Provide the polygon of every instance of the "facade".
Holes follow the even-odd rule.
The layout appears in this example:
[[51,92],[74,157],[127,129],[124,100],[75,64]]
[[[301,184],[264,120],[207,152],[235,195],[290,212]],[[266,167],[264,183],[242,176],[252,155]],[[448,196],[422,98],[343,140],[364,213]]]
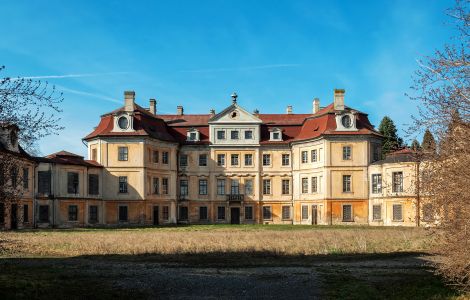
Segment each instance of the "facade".
[[124,92],[124,106],[102,116],[98,126],[83,139],[88,149],[88,159],[64,151],[42,158],[35,158],[34,223],[36,227],[51,227],[186,224],[206,224],[229,223],[235,224],[376,225],[388,225],[417,226],[421,213],[415,188],[417,164],[409,150],[401,150],[380,161],[382,137],[370,123],[366,114],[344,105],[344,90],[335,90],[332,104],[322,108],[318,99],[313,100],[311,113],[293,114],[289,105],[285,114],[261,114],[258,110],[251,113],[238,104],[237,94],[232,95],[232,103],[218,114],[212,109],[209,114],[185,114],[182,106],[178,106],[175,115],[158,114],[155,100],[151,99],[149,109],[136,105],[134,92]]

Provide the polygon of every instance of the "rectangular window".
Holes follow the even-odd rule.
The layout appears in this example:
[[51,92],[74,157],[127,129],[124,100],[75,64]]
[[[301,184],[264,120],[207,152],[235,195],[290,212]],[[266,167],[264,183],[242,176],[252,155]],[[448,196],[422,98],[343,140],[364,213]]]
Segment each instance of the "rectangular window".
[[291,219],[291,207],[289,206],[282,206],[282,218],[283,220],[287,220]]
[[290,164],[290,155],[288,154],[282,154],[282,166],[289,166]]
[[231,182],[231,194],[234,195],[238,195],[239,193],[239,180],[237,179],[232,179]]
[[207,166],[207,154],[200,154],[199,157],[199,166]]
[[118,147],[118,160],[121,161],[127,161],[128,159],[128,147]]
[[169,162],[169,152],[165,152],[167,151],[163,152],[162,153],[162,164],[168,164]]
[[0,224],[3,224],[5,221],[5,207],[4,203],[0,203]]
[[308,151],[302,151],[301,154],[301,162],[304,163],[308,163]]
[[29,208],[27,204],[23,205],[23,223],[29,223]]
[[253,180],[251,179],[246,179],[244,183],[245,185],[245,195],[252,195],[253,193]]
[[263,166],[270,166],[271,164],[271,155],[269,154],[263,154],[262,158],[263,160]]
[[217,154],[217,165],[220,166],[225,166],[225,154]]
[[89,174],[88,177],[88,194],[91,195],[98,195],[99,193],[99,175],[97,174]]
[[188,180],[182,179],[180,181],[180,194],[181,196],[185,196],[188,195]]
[[351,146],[343,146],[343,160],[350,160],[351,158]]
[[239,164],[239,155],[237,154],[231,154],[231,166],[238,166]]
[[160,181],[158,177],[154,177],[153,180],[153,194],[158,194],[156,195],[160,194]]
[[374,144],[373,147],[373,161],[377,161],[380,160],[381,155],[380,146],[376,144]]
[[119,206],[119,221],[122,222],[127,222],[128,220],[128,207],[126,206]]
[[49,222],[49,206],[47,205],[40,205],[39,208],[39,222],[45,223]]
[[68,220],[71,221],[77,221],[78,219],[78,206],[76,205],[69,205],[68,208]]
[[167,194],[169,193],[169,183],[168,178],[162,178],[162,194],[168,195]]
[[276,140],[280,140],[280,132],[273,132],[272,135],[273,138],[271,139]]
[[23,188],[27,190],[29,187],[29,169],[27,168],[23,168],[23,179],[22,177],[23,183]]
[[153,151],[153,163],[158,163],[159,161],[159,151]]
[[269,179],[263,179],[263,194],[266,195],[270,195],[271,193],[271,180]]
[[217,139],[222,140],[226,139],[225,138],[225,131],[221,130],[217,131]]
[[94,205],[90,206],[89,207],[89,223],[97,223],[98,221],[98,206]]
[[185,221],[188,220],[188,207],[186,206],[180,206],[179,209],[179,220]]
[[315,175],[315,177],[311,177],[311,189],[312,193],[317,193],[318,191],[318,179]]
[[301,216],[302,220],[307,220],[308,218],[309,209],[308,211],[308,205],[302,205],[301,212]]
[[392,175],[392,192],[396,193],[401,192],[403,192],[403,172],[393,172]]
[[127,176],[119,176],[119,193],[128,193],[128,180]]
[[245,206],[245,220],[253,220],[253,207],[251,206]]
[[373,205],[373,211],[372,213],[374,222],[375,221],[377,221],[382,219],[382,210],[381,205]]
[[97,149],[92,149],[91,152],[91,160],[96,161],[97,161]]
[[74,172],[68,172],[67,177],[67,192],[70,194],[78,194],[79,182],[79,174]]
[[233,139],[238,140],[239,138],[239,131],[233,130],[231,132],[231,139]]
[[286,195],[290,194],[290,180],[288,179],[283,179],[282,182],[282,194]]
[[163,206],[162,209],[162,216],[163,220],[168,221],[169,219],[169,206]]
[[245,133],[245,139],[252,139],[253,137],[253,132],[250,130],[246,130]]
[[13,168],[12,166],[11,173],[11,182],[12,186],[16,188],[18,183],[18,169],[15,165]]
[[207,189],[208,191],[208,181],[206,179],[202,179],[200,180],[199,181],[199,195],[206,195],[208,194]]
[[263,206],[263,219],[266,220],[271,220],[272,218],[272,210],[271,206]]
[[205,207],[199,207],[199,219],[202,220],[207,220],[208,218],[208,208],[204,206]]
[[372,193],[374,194],[378,194],[382,192],[382,175],[380,174],[373,174],[372,177]]
[[318,159],[317,154],[317,150],[315,149],[313,150],[311,150],[311,162],[317,162],[317,157]]
[[251,154],[245,154],[244,158],[244,162],[245,166],[252,166],[253,164],[253,155]]
[[308,178],[302,178],[302,193],[304,194],[308,193]]
[[225,195],[225,179],[217,179],[217,195]]
[[185,154],[180,154],[179,166],[180,165],[182,167],[187,167],[188,165],[188,156]]
[[41,194],[50,194],[51,188],[51,172],[49,171],[39,171],[38,174],[38,192]]
[[393,221],[403,221],[403,214],[402,205],[400,204],[393,204],[392,208],[393,216]]
[[343,175],[343,192],[351,192],[351,175]]
[[217,209],[217,219],[220,220],[225,220],[225,206],[218,206]]
[[342,210],[343,216],[342,221],[345,222],[349,222],[353,221],[352,206],[353,205],[343,205]]

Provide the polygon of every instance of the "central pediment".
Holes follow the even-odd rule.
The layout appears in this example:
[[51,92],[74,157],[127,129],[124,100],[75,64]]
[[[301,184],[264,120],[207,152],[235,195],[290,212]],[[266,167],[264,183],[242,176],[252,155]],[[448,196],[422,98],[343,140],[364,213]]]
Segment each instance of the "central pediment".
[[233,104],[211,118],[209,120],[209,124],[224,123],[251,123],[249,124],[258,123],[262,123],[261,119],[246,110],[240,106],[236,103]]

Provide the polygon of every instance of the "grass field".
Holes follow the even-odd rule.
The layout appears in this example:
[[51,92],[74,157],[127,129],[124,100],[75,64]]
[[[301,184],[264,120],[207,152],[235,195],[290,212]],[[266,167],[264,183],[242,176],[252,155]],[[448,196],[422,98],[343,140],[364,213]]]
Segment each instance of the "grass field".
[[440,278],[433,274],[432,262],[435,258],[430,253],[435,240],[424,228],[335,227],[239,225],[207,225],[178,227],[111,229],[39,230],[0,233],[0,299],[17,298],[94,298],[110,299],[123,298],[234,298],[286,298],[367,299],[465,299],[462,295],[444,285]]

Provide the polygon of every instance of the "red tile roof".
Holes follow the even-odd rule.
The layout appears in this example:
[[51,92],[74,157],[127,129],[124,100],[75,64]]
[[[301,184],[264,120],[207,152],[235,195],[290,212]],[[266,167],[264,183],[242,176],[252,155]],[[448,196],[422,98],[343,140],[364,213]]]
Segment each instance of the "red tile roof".
[[37,157],[34,159],[38,162],[53,163],[71,165],[79,165],[89,167],[103,167],[98,162],[91,160],[85,160],[84,157],[64,150],[42,157]]

